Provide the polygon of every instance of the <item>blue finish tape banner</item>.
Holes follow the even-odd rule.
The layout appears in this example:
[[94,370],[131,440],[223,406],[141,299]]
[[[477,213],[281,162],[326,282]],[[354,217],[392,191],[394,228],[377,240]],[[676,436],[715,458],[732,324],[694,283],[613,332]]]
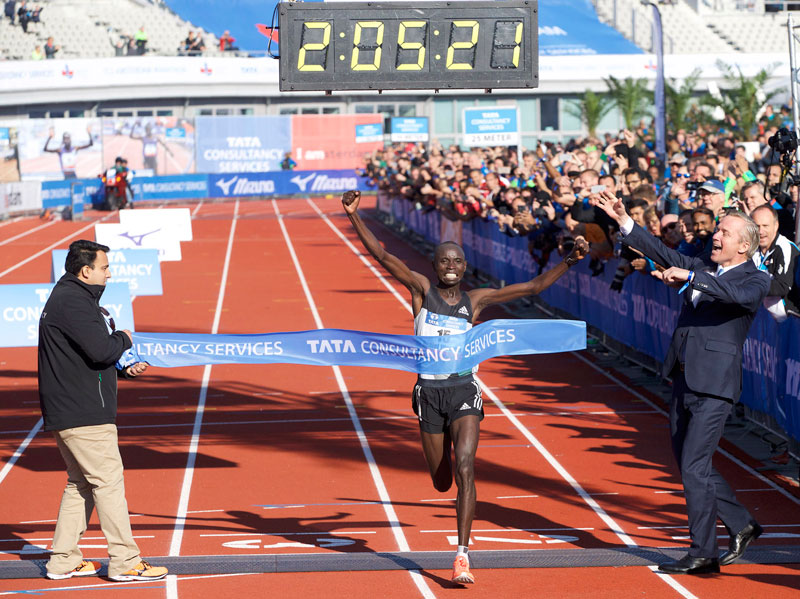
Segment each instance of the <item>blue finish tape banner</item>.
[[482,361],[499,356],[561,352],[586,349],[585,323],[580,321],[552,320],[522,320],[500,319],[480,324],[464,334],[429,337],[384,334],[335,329],[275,333],[258,335],[222,335],[147,333],[133,334],[134,347],[121,360],[120,367],[142,360],[157,367],[172,367],[214,364],[253,364],[286,363],[327,366],[338,365],[377,367],[428,374],[445,374],[470,370]]

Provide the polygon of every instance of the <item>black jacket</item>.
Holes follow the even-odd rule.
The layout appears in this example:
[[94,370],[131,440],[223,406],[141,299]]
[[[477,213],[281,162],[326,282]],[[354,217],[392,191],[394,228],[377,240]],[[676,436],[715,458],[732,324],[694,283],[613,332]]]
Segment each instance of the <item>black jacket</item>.
[[[716,264],[704,261],[707,257],[688,257],[670,249],[636,224],[632,232],[624,238],[624,243],[636,248],[658,263],[667,266],[673,266],[694,271],[696,276],[682,297],[683,304],[671,342],[663,362],[662,376],[668,376],[683,354],[685,362],[685,378],[688,388],[698,394],[716,396],[737,402],[741,393],[743,346],[754,317],[770,286],[769,275],[759,270],[751,259],[717,277],[710,273],[716,272]],[[692,303],[691,298],[694,289],[702,292],[696,306]]]
[[105,286],[86,284],[70,273],[66,273],[56,284],[42,312],[39,329],[38,362],[39,395],[45,430],[61,430],[75,427],[114,423],[117,411],[117,373],[115,364],[125,350],[131,347],[131,341],[125,333],[118,331],[110,334],[98,304]]

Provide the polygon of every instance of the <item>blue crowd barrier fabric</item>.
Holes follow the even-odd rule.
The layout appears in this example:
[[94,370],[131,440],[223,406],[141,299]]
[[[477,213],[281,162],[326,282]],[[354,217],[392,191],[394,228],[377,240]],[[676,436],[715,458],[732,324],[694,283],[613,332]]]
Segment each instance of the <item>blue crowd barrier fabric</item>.
[[384,334],[336,329],[244,335],[222,335],[151,333],[133,333],[133,346],[123,357],[117,367],[121,368],[140,361],[159,367],[175,367],[214,364],[257,364],[286,363],[327,366],[334,365],[362,366],[394,369],[426,374],[444,374],[468,371],[483,361],[498,356],[549,353],[580,350],[586,347],[585,322],[562,320],[525,320],[497,319],[480,324],[464,334],[429,337]]
[[[602,274],[595,276],[588,270],[588,261],[584,260],[570,270],[540,296],[546,302],[603,331],[610,337],[658,360],[663,359],[675,328],[682,303],[676,291],[647,276],[635,272],[625,279],[621,293],[609,289],[617,266],[617,260],[608,261]],[[794,439],[800,440],[800,318],[791,318],[779,324],[762,308],[757,315],[744,346],[742,391],[741,402],[753,410],[768,415]],[[510,283],[526,281],[534,276],[538,268],[529,255],[527,238],[511,237],[499,231],[495,223],[473,220],[462,223],[461,240],[468,263],[495,278]],[[441,216],[438,211],[426,212],[414,210],[413,204],[405,200],[394,200],[391,212],[394,217],[433,243],[440,242]],[[560,258],[555,256],[547,268],[555,266]]]

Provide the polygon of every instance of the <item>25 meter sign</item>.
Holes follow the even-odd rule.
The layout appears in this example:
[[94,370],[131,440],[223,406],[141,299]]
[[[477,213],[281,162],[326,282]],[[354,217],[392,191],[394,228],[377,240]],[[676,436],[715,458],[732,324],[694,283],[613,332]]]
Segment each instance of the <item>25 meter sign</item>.
[[403,2],[285,3],[279,4],[281,44],[279,87],[281,91],[335,90],[364,90],[466,88],[533,88],[538,86],[538,25],[536,0],[506,0],[487,4],[469,1],[407,3]]

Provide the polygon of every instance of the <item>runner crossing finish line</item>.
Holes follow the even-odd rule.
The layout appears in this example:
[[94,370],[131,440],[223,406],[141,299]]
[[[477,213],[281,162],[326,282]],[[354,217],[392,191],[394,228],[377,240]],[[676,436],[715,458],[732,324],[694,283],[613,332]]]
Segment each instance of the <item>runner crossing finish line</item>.
[[395,335],[336,329],[244,335],[227,335],[164,333],[133,333],[133,347],[125,353],[118,364],[121,368],[140,361],[159,367],[175,367],[214,364],[271,364],[284,363],[326,366],[362,366],[403,370],[420,374],[444,374],[468,371],[483,361],[497,356],[551,353],[580,350],[586,348],[586,326],[584,321],[497,319],[480,324],[462,334],[437,336]]

